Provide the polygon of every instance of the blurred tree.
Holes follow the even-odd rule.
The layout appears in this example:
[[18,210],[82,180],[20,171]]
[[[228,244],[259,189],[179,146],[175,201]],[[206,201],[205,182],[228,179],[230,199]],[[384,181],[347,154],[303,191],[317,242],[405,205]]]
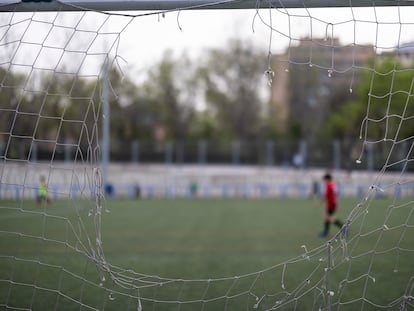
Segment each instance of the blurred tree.
[[359,101],[350,101],[345,103],[341,106],[337,112],[331,114],[326,124],[325,129],[325,133],[327,134],[328,138],[335,139],[345,140],[352,139],[359,136],[360,129],[360,125],[364,116],[365,108]]
[[156,100],[155,96],[152,95],[152,87],[146,83],[143,85],[136,84],[129,76],[121,76],[119,72],[111,70],[110,75],[111,85],[114,90],[113,96],[111,98],[111,119],[111,133],[113,128],[116,139],[125,141],[140,140],[145,140],[152,137],[154,128],[159,123],[159,119],[161,105]]
[[349,101],[339,107],[337,111],[331,114],[323,130],[327,134],[328,138],[345,139],[358,137],[362,126],[362,133],[364,137],[366,133],[368,139],[376,140],[387,139],[403,139],[413,135],[412,119],[408,116],[412,116],[414,112],[413,84],[414,80],[414,72],[403,68],[395,59],[390,57],[385,59],[375,67],[375,71],[364,72],[358,89],[360,101]]
[[[28,140],[24,138],[33,134],[33,130],[35,119],[31,114],[32,110],[26,108],[26,98],[22,89],[26,80],[24,75],[0,68],[0,82],[1,84],[0,93],[0,156],[12,158],[19,157],[25,157],[28,149]],[[18,111],[22,113],[17,114]]]
[[261,98],[268,97],[268,89],[264,88],[265,84],[263,80],[265,53],[254,48],[249,44],[244,43],[238,40],[230,41],[227,49],[212,49],[207,52],[206,60],[204,65],[199,71],[199,76],[202,80],[204,85],[207,108],[216,116],[218,125],[220,128],[220,137],[234,138],[244,140],[254,139],[258,137],[262,128],[262,124],[265,101]]
[[14,118],[15,110],[17,110],[20,102],[24,101],[24,97],[20,91],[24,84],[25,80],[25,76],[21,74],[11,72],[4,69],[0,67],[0,81],[2,86],[0,89],[0,108],[2,109],[2,113],[0,115],[0,132],[4,134],[9,133],[11,130],[12,123]]
[[196,140],[216,140],[220,137],[219,126],[217,121],[214,117],[209,110],[205,110],[201,111],[195,111],[190,127],[190,131],[191,139]]
[[[113,144],[120,140],[127,141],[131,141],[138,123],[134,125],[134,120],[127,112],[136,112],[139,116],[139,111],[132,111],[131,107],[137,107],[136,102],[139,98],[137,92],[137,87],[129,78],[122,75],[119,71],[114,68],[110,68],[108,74],[109,83],[108,87],[110,88],[109,92],[110,120],[110,128],[111,142]],[[104,83],[102,83],[102,87],[104,87]]]
[[194,114],[196,103],[196,92],[193,65],[186,55],[182,55],[179,60],[174,60],[170,51],[166,51],[160,63],[153,67],[149,72],[147,81],[144,86],[146,97],[154,106],[152,117],[152,124],[165,127],[167,137],[176,140],[182,140],[188,136],[190,123]]
[[[337,139],[342,141],[343,150],[349,152],[349,156],[355,160],[361,151],[361,142],[369,141],[374,142],[385,141],[381,144],[367,145],[372,151],[375,146],[375,156],[386,158],[390,155],[392,142],[403,142],[396,145],[392,154],[395,162],[407,156],[408,147],[406,140],[412,138],[414,131],[412,120],[414,112],[414,71],[405,69],[393,56],[384,59],[375,66],[372,62],[370,67],[376,70],[363,73],[358,91],[360,100],[354,101],[349,101],[344,104],[335,112],[331,114],[322,131],[327,139]],[[360,135],[362,140],[356,140]]]
[[363,125],[367,130],[367,137],[370,139],[404,139],[412,136],[414,132],[412,122],[412,117],[414,113],[414,71],[403,67],[400,62],[396,61],[398,58],[392,56],[387,58],[375,67],[375,71],[371,73],[366,73],[364,81],[361,85],[361,98],[363,103],[368,103]]

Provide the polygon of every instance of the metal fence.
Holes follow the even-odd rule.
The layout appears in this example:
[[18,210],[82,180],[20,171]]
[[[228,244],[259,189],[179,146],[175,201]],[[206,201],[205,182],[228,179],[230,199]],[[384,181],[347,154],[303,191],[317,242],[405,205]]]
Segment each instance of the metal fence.
[[[313,143],[305,141],[237,141],[209,141],[205,140],[176,142],[172,141],[161,142],[151,141],[127,141],[117,140],[110,143],[110,162],[172,164],[214,164],[276,166],[285,167],[357,170],[366,170],[371,171],[381,169],[384,164],[388,165],[388,170],[399,171],[403,170],[414,171],[414,162],[408,161],[410,148],[414,141],[408,141],[398,144],[383,143],[379,144],[367,144],[362,149],[362,142],[358,145],[338,140]],[[31,144],[14,144],[14,149],[0,150],[2,156],[9,159],[27,159],[45,161],[65,161],[70,162],[76,160],[79,156],[93,153],[94,146],[79,146],[72,144],[57,144],[32,142]],[[362,154],[361,163],[355,162]]]
[[[362,143],[358,145],[353,145],[338,140],[313,143],[305,141],[267,141],[263,142],[255,141],[203,141],[158,143],[151,141],[136,141],[129,143],[120,141],[112,142],[110,155],[111,161],[120,162],[151,163],[182,164],[218,164],[274,166],[305,168],[324,168],[358,170],[377,170],[382,168],[384,164],[388,165],[390,170],[402,170],[405,164],[405,170],[414,170],[414,164],[406,161],[409,150],[410,142],[406,142],[397,148],[393,145],[393,153],[390,145],[367,145],[362,149]],[[361,164],[356,161],[361,155]]]

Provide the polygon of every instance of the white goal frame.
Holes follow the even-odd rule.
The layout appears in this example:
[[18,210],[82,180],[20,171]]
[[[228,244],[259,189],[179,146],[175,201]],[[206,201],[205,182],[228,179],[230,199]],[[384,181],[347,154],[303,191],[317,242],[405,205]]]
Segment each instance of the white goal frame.
[[[166,10],[212,9],[248,9],[271,8],[304,8],[306,3],[306,8],[341,7],[372,7],[372,1],[366,0],[351,0],[347,1],[339,0],[332,0],[328,1],[320,0],[303,1],[299,0],[270,0],[266,1],[246,0],[220,0],[216,1],[212,0],[142,0],[120,1],[93,0],[45,1],[33,1],[27,0],[23,1],[3,0],[0,3],[0,11],[28,12],[37,11],[69,11],[88,10],[101,11]],[[410,0],[380,0],[375,2],[375,7],[394,6],[414,6],[414,1]]]
[[[81,309],[111,310],[110,303],[116,300],[126,301],[138,311],[168,309],[184,311],[194,307],[206,311],[217,301],[224,304],[223,310],[236,310],[227,305],[243,303],[245,309],[273,310],[286,308],[301,309],[300,299],[312,299],[314,310],[329,310],[359,305],[362,311],[376,307],[405,310],[414,305],[414,270],[409,259],[414,257],[414,191],[408,195],[409,203],[395,194],[405,184],[414,185],[414,175],[406,176],[406,169],[414,160],[414,133],[409,133],[401,139],[398,134],[402,123],[412,122],[414,117],[404,115],[414,96],[414,62],[408,70],[400,69],[395,64],[391,74],[382,72],[375,66],[362,68],[370,73],[372,78],[366,111],[361,129],[362,152],[356,162],[360,163],[366,149],[374,144],[392,141],[393,145],[379,177],[369,176],[371,184],[362,195],[363,199],[350,213],[333,237],[321,242],[321,246],[310,250],[303,244],[301,254],[282,263],[251,273],[227,277],[196,279],[169,278],[164,276],[150,275],[116,266],[105,257],[101,233],[102,215],[105,211],[106,171],[108,164],[108,90],[108,72],[115,61],[111,62],[111,55],[118,53],[116,45],[123,28],[116,33],[113,45],[99,54],[104,60],[97,74],[93,74],[94,90],[87,96],[90,113],[81,111],[91,119],[73,119],[63,115],[42,115],[41,111],[34,112],[0,106],[0,112],[12,112],[15,116],[22,115],[59,123],[59,132],[63,126],[74,126],[78,143],[34,135],[37,131],[13,133],[13,125],[5,132],[10,138],[29,139],[33,142],[43,142],[81,149],[82,139],[89,144],[87,150],[74,159],[74,166],[64,163],[54,164],[52,156],[49,163],[38,163],[30,158],[31,150],[23,161],[6,153],[3,157],[8,166],[2,174],[12,181],[0,180],[0,186],[15,186],[27,196],[38,190],[31,181],[39,173],[50,181],[61,177],[53,172],[68,173],[64,191],[54,191],[66,200],[72,213],[68,216],[55,215],[53,209],[49,209],[47,197],[41,199],[37,206],[24,206],[25,196],[19,197],[17,207],[0,206],[0,211],[24,215],[36,215],[40,232],[26,232],[24,228],[0,229],[0,237],[7,237],[19,246],[0,255],[12,267],[10,275],[0,276],[0,280],[8,289],[7,297],[0,298],[0,306],[9,309],[30,309],[47,294],[55,298],[55,310],[67,300]],[[132,19],[146,15],[188,10],[245,9],[276,9],[285,14],[285,9],[316,8],[414,7],[414,0],[309,0],[188,0],[133,0],[129,1],[99,0],[26,0],[22,1],[0,0],[0,11],[13,14],[51,12],[61,13],[79,11],[79,15],[96,14],[109,18],[111,14]],[[326,44],[316,37],[304,41],[331,52],[332,66],[318,63],[318,59],[295,60],[289,51],[274,72],[271,67],[271,38],[269,44],[269,68],[264,72],[271,80],[296,66],[321,69],[327,80],[341,71],[334,66],[334,24],[323,21]],[[376,285],[376,272],[381,269],[382,258],[395,262],[394,269],[384,272],[393,280],[402,275],[410,279],[401,283],[407,287],[399,291],[397,297],[388,295],[385,302],[370,301],[370,288]],[[93,269],[92,277],[73,268],[67,263],[57,264],[40,255],[34,258],[19,252],[24,244],[33,240],[45,246],[61,247],[64,252],[85,263],[84,272]],[[377,197],[390,195],[394,200],[384,211],[384,218],[367,227],[368,212]],[[385,135],[372,141],[368,129],[382,123],[398,119],[395,136]],[[410,89],[394,90],[398,72],[411,71],[413,75]],[[21,307],[13,301],[13,290],[28,288],[33,292],[31,300]],[[385,95],[374,88],[374,80],[387,75],[393,81]],[[39,56],[42,49],[50,48],[45,42],[47,37],[39,43],[26,42],[23,35],[14,42],[23,48],[39,47]],[[401,93],[406,97],[406,102],[396,119],[392,108],[392,97]],[[69,91],[65,88],[50,91],[48,83],[47,96],[60,96],[74,100],[84,100],[72,95],[73,83]],[[33,266],[38,273],[21,281],[15,272],[23,264]],[[370,108],[386,97],[390,98],[386,104],[388,108],[384,116],[371,115]],[[45,271],[56,273],[60,283],[42,287],[40,276]],[[65,278],[73,279],[74,284],[80,284],[80,298],[65,288]],[[105,301],[95,302],[83,297],[88,290],[101,293]],[[398,233],[390,248],[381,247],[382,236]],[[37,66],[14,63],[11,59],[5,66],[12,73],[13,65],[27,67],[34,72]],[[47,232],[48,225],[59,225],[66,230],[56,234]],[[301,280],[289,283],[289,275],[295,273],[302,268]],[[35,94],[37,90],[9,84],[4,86]],[[296,38],[289,30],[285,36],[289,38],[289,48],[295,49]],[[267,26],[271,37],[277,30],[270,15]],[[401,168],[399,174],[393,174],[389,179],[386,171],[397,165]],[[53,68],[42,69],[78,77],[79,72],[58,72],[57,65]],[[393,147],[403,154],[397,161],[391,158]],[[64,45],[52,48],[71,55],[71,49]],[[354,60],[347,71],[362,69]],[[71,30],[87,33],[91,32],[71,24]],[[352,265],[360,261],[368,264],[360,270]],[[47,21],[50,29],[67,27]],[[406,142],[411,143],[410,150],[397,149]],[[3,29],[11,29],[12,23],[5,21]],[[81,50],[82,56],[97,55]],[[102,124],[102,141],[97,128]],[[347,294],[355,285],[357,293]],[[398,41],[392,48],[398,48],[402,42]],[[102,33],[94,30],[95,38]],[[414,26],[414,16],[408,22]],[[353,16],[351,22],[361,22]],[[14,173],[23,167],[24,173]],[[365,239],[369,249],[360,241]],[[359,45],[355,38],[352,47]],[[140,14],[131,11],[149,11]],[[44,21],[27,19],[34,23]],[[93,121],[88,129],[87,121]],[[382,45],[374,45],[380,50]]]

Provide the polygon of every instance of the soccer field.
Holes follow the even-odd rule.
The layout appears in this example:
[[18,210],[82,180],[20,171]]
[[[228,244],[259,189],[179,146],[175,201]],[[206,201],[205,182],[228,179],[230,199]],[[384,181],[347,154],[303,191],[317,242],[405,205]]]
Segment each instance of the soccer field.
[[[324,294],[315,294],[325,286],[324,271],[326,267],[326,240],[317,236],[323,225],[323,208],[316,208],[313,200],[188,200],[106,200],[98,228],[87,202],[78,201],[74,207],[70,201],[57,201],[44,208],[37,208],[34,201],[0,201],[0,307],[40,310],[180,310],[250,310],[257,304],[258,311],[275,308],[279,302],[283,310],[307,310],[324,308]],[[390,230],[383,235],[384,215],[392,202],[388,200],[375,200],[367,218],[351,225],[348,246],[343,247],[340,240],[333,242],[332,265],[331,278],[334,306],[344,309],[376,309],[368,301],[372,300],[379,304],[387,304],[403,294],[414,269],[412,251],[414,243],[412,223],[392,230],[392,224],[405,224],[409,212],[393,213],[387,223]],[[339,218],[344,220],[359,201],[347,199],[340,202]],[[331,238],[339,229],[331,226]],[[286,295],[293,300],[283,306]],[[102,248],[96,247],[96,238],[102,242]],[[105,262],[96,263],[97,258],[105,258]],[[99,285],[102,274],[107,280]]]

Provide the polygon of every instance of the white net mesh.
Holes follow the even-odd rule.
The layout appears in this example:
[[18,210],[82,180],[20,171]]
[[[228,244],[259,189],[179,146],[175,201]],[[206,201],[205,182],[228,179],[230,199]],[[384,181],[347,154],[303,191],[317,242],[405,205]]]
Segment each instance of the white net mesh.
[[[345,75],[341,87],[352,93],[358,79],[368,81],[359,134],[362,146],[355,160],[359,163],[366,161],[366,150],[375,147],[377,153],[386,153],[386,161],[379,172],[372,176],[372,186],[364,192],[363,198],[349,214],[343,227],[332,239],[311,250],[304,245],[300,254],[293,258],[253,272],[230,277],[170,278],[147,273],[125,266],[117,266],[106,259],[102,228],[106,209],[103,192],[100,146],[100,124],[105,116],[102,111],[102,83],[107,69],[123,71],[119,47],[123,35],[144,17],[140,15],[119,15],[95,12],[67,13],[1,13],[0,18],[0,205],[0,307],[12,310],[274,310],[337,310],[413,309],[414,217],[413,184],[414,102],[413,98],[414,54],[404,43],[413,39],[414,21],[411,9],[395,6],[384,11],[374,7],[367,9],[271,9],[251,12],[253,30],[263,27],[270,36],[268,68],[263,68],[274,85],[283,80],[282,76],[294,72],[295,68],[323,71],[327,79]],[[51,199],[64,201],[65,209],[49,208],[49,200],[33,201],[39,195],[39,176],[44,176]],[[372,64],[358,60],[358,50],[372,46]],[[286,54],[273,57],[279,46],[288,46]],[[306,53],[302,56],[297,49],[298,44],[305,46]],[[386,204],[377,202],[377,197],[390,197]],[[48,161],[36,159],[39,149]],[[337,55],[346,55],[348,61],[340,62]],[[321,53],[329,53],[329,59],[319,57]],[[333,38],[342,37],[342,44]],[[111,94],[122,95],[111,89]],[[183,26],[177,17],[179,29]]]

